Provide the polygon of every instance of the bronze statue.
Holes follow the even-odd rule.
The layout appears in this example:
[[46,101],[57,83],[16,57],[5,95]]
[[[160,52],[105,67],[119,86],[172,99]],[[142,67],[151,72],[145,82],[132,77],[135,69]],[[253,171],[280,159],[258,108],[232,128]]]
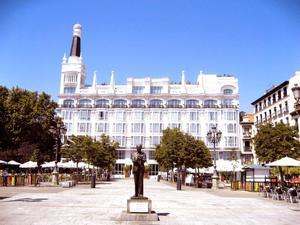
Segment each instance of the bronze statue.
[[137,145],[136,148],[137,151],[132,153],[131,156],[132,162],[133,160],[133,169],[135,188],[135,195],[132,197],[137,198],[143,198],[143,186],[144,168],[144,164],[146,161],[146,155],[142,150],[142,145],[140,144],[141,145]]

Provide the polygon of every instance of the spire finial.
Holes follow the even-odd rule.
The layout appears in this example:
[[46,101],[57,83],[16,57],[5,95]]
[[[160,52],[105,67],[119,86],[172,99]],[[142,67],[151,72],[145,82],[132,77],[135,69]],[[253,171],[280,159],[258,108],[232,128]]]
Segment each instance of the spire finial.
[[115,85],[115,73],[113,69],[111,72],[111,77],[110,84],[113,88]]
[[96,78],[97,74],[96,75],[97,71],[95,70],[94,69],[93,78],[93,85],[92,83],[93,88],[96,88],[97,82],[97,76]]
[[185,71],[183,70],[182,69],[182,73],[181,84],[183,85],[187,84],[186,83]]
[[81,25],[77,23],[77,25],[76,23],[73,27],[73,36],[76,36],[81,37],[81,29],[82,29]]
[[66,57],[66,53],[64,53],[64,55],[62,59],[62,63],[66,63],[67,59]]

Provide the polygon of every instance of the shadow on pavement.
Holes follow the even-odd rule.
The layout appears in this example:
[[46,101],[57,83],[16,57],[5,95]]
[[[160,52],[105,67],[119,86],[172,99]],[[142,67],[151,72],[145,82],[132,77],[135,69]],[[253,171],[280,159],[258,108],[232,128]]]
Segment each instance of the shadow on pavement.
[[19,199],[18,199],[6,201],[4,202],[19,202],[17,201],[26,202],[41,202],[49,199],[47,198],[21,198]]

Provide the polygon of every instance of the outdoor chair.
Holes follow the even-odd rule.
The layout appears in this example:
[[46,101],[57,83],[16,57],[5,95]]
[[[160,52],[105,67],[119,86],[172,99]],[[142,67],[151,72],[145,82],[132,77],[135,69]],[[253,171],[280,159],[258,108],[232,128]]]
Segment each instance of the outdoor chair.
[[284,200],[284,192],[281,187],[275,187],[275,196],[274,194],[273,199],[278,200]]
[[287,202],[291,202],[292,203],[297,202],[297,192],[296,188],[291,188],[287,191],[286,200]]

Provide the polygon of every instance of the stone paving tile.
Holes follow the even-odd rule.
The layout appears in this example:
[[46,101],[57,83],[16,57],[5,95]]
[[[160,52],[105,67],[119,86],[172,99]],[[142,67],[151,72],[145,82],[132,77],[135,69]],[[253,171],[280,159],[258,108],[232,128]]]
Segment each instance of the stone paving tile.
[[20,193],[0,201],[0,225],[57,225],[61,224],[65,225],[85,225],[102,224],[107,225],[124,224],[134,224],[153,225],[160,224],[185,225],[220,224],[233,225],[237,224],[254,225],[259,224],[266,225],[270,224],[275,225],[289,225],[299,224],[300,218],[300,203],[292,204],[262,198],[255,194],[244,193],[236,192],[240,197],[233,197],[233,193],[227,190],[209,191],[201,189],[186,188],[182,191],[176,191],[174,186],[152,180],[145,180],[145,195],[152,200],[153,209],[159,214],[160,221],[148,222],[144,222],[120,221],[120,216],[122,211],[126,210],[126,202],[129,197],[133,195],[133,179],[125,179],[98,185],[95,189],[86,188],[85,186],[62,190],[58,192],[53,191],[51,192]]

